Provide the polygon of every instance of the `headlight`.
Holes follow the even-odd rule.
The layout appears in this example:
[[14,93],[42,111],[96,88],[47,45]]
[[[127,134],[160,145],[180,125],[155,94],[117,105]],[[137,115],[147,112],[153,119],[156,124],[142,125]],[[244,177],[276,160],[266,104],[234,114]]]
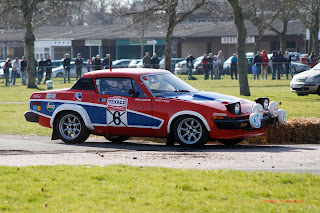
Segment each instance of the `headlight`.
[[234,103],[226,105],[226,107],[228,111],[234,114],[240,114],[241,112],[241,106],[239,102],[235,103]]
[[259,103],[255,104],[252,108],[252,113],[254,113],[259,114],[262,119],[264,111],[263,108],[264,107],[260,104]]
[[278,115],[278,103],[274,101],[273,101],[271,102],[270,103],[268,109],[271,116],[273,117],[277,117]]
[[268,109],[269,103],[269,99],[267,98],[259,98],[255,100],[255,102],[262,105],[264,109]]
[[314,77],[309,77],[304,81],[307,83],[312,83],[314,81]]

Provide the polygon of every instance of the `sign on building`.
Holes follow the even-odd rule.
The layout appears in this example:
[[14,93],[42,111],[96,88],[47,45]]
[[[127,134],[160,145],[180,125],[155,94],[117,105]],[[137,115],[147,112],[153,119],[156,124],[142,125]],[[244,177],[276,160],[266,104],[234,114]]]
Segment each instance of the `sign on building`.
[[[237,44],[237,37],[221,37],[221,44]],[[248,37],[246,39],[246,43],[255,43],[255,37],[253,36]]]
[[85,46],[102,46],[102,40],[85,40]]

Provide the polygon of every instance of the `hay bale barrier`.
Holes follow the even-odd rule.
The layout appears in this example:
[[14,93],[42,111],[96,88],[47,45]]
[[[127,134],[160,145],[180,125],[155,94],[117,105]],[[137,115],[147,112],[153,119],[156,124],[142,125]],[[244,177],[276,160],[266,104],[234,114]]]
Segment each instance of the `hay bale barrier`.
[[252,137],[246,138],[243,142],[243,144],[258,144],[262,145],[271,144],[320,144],[320,118],[311,117],[309,118],[293,118],[288,121],[285,125],[276,125],[270,126],[267,130],[265,134],[257,137]]

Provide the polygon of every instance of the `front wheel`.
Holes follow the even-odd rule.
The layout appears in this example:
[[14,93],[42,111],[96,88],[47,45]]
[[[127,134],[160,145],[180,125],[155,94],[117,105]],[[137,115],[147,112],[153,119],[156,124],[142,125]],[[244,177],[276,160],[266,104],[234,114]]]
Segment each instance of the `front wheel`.
[[320,97],[320,87],[319,85],[317,92],[317,93]]
[[296,69],[293,65],[292,69],[292,73],[295,74],[296,73]]
[[108,140],[112,142],[122,142],[127,140],[131,137],[127,136],[118,136],[104,135],[104,137]]
[[219,139],[218,141],[225,145],[230,146],[235,145],[243,141],[245,138],[239,138],[235,139]]
[[83,143],[89,137],[90,133],[89,129],[86,127],[81,117],[78,113],[71,111],[67,111],[69,112],[64,112],[60,114],[55,125],[56,131],[60,139],[66,143],[73,143],[71,144]]
[[191,146],[198,147],[204,145],[207,141],[208,137],[208,133],[205,126],[199,118],[191,116],[181,116],[183,117],[179,117],[175,123],[173,128],[173,132],[175,139],[180,145],[185,146]]

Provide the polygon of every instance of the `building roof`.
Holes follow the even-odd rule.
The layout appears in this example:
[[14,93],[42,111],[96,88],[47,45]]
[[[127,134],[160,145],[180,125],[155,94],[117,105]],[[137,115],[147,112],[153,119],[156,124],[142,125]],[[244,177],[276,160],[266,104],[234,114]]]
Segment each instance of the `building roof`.
[[[136,39],[140,38],[141,30],[137,28],[124,26],[118,24],[116,25],[98,25],[86,26],[64,27],[42,27],[35,30],[35,34],[36,40],[84,40],[125,39]],[[236,27],[233,21],[226,21],[224,22],[196,22],[182,23],[177,26],[174,31],[174,37],[181,38],[217,37],[232,36],[236,36],[237,32]],[[0,41],[22,41],[24,37],[24,29],[6,30],[0,30]],[[145,32],[145,39],[164,39],[166,36],[166,27],[152,26]],[[306,28],[299,20],[293,20],[288,23],[288,28],[287,35],[306,35]],[[247,30],[247,36],[257,36],[258,32],[251,22],[247,21],[245,23]],[[281,21],[277,20],[273,26],[280,31],[281,27]],[[269,30],[265,30],[265,36],[275,36],[276,34]]]

